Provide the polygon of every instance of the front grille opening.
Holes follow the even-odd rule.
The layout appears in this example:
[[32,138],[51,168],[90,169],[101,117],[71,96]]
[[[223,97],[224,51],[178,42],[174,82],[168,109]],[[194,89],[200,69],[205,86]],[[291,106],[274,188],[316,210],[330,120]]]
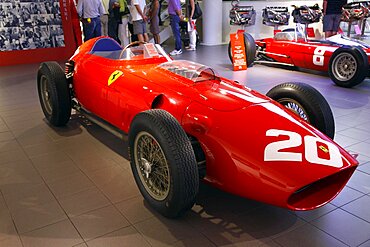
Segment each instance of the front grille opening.
[[325,204],[330,201],[340,192],[347,182],[357,167],[351,167],[344,170],[319,180],[303,187],[294,192],[288,199],[288,205],[290,209],[297,210],[309,210],[317,208]]

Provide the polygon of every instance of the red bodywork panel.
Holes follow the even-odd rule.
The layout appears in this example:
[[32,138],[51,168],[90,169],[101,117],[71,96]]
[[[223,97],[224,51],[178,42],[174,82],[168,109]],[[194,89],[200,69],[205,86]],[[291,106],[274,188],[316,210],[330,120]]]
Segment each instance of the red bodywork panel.
[[[165,57],[147,59],[140,55],[128,60],[116,60],[90,54],[91,49],[99,38],[85,42],[71,59],[74,63],[73,86],[76,98],[83,107],[127,133],[130,131],[130,125],[134,116],[143,111],[153,108],[164,109],[174,116],[188,134],[198,139],[206,156],[206,174],[205,181],[221,189],[234,194],[279,206],[297,210],[309,210],[323,205],[335,197],[344,186],[359,163],[343,149],[329,138],[274,101],[263,95],[235,82],[225,78],[196,82],[157,66],[168,61]],[[109,78],[117,70],[124,72],[113,84],[108,85]],[[292,45],[292,49],[299,49]]]
[[[281,63],[291,64],[298,67],[314,70],[321,71],[328,71],[329,63],[331,57],[335,50],[341,46],[330,42],[320,41],[306,41],[303,39],[298,39],[297,41],[277,40],[273,38],[267,38],[260,40],[256,40],[256,44],[261,47],[265,47],[266,52],[274,53],[279,55],[275,55],[269,54],[267,56]],[[370,48],[364,48],[365,53],[370,54]],[[285,55],[289,58],[278,56],[280,55]],[[369,62],[370,64],[370,59],[368,55]]]

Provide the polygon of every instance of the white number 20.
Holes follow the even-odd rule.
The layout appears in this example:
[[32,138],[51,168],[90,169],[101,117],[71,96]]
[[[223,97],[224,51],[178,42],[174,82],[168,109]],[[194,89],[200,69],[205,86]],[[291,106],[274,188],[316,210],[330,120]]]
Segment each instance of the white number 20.
[[321,47],[319,46],[315,49],[313,59],[313,64],[319,66],[324,66],[324,57],[325,59],[324,55],[326,51],[325,47]]
[[[339,150],[334,144],[316,137],[310,136],[304,136],[304,154],[307,161],[311,163],[329,166],[337,167],[339,168],[343,166],[342,158]],[[298,147],[302,145],[302,138],[299,134],[294,132],[274,129],[271,129],[266,132],[266,136],[278,137],[279,136],[287,136],[289,139],[285,140],[273,142],[267,145],[264,152],[264,161],[302,161],[302,153],[282,151],[280,150],[291,148]],[[327,153],[329,153],[329,159],[324,159],[319,157],[317,145],[318,145],[318,142],[326,145]]]

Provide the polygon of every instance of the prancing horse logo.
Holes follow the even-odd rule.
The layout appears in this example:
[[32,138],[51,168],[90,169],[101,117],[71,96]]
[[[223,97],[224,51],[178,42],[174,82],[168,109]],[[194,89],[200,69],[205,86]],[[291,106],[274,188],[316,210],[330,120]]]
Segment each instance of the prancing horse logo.
[[108,86],[109,86],[114,82],[122,75],[123,75],[123,72],[119,70],[117,70],[113,72],[110,76],[108,80]]

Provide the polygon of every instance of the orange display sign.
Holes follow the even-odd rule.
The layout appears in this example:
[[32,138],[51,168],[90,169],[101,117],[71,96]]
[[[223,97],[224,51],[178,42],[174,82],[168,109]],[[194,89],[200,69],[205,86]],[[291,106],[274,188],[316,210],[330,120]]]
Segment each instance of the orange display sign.
[[230,34],[231,45],[231,49],[233,64],[233,69],[234,71],[245,70],[247,69],[247,60],[245,50],[244,40],[244,36],[242,32],[238,32],[234,34]]

